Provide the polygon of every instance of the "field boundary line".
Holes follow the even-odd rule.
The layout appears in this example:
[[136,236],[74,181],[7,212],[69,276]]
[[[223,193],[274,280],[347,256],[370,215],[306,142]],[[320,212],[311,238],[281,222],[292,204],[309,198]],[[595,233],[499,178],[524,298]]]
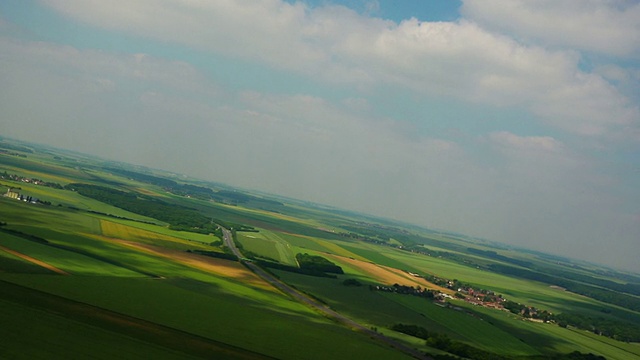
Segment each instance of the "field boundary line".
[[16,251],[5,247],[0,244],[0,249],[8,253],[21,258],[35,264],[62,275],[72,275],[65,271],[43,261],[34,258]]

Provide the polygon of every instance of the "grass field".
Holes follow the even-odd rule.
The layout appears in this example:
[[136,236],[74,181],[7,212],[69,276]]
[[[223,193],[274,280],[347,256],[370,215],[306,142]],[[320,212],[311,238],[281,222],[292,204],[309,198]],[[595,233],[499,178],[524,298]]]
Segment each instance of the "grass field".
[[103,216],[92,214],[91,215],[103,221],[112,222],[110,223],[118,224],[148,232],[153,233],[153,235],[147,233],[145,234],[155,238],[156,236],[161,239],[167,237],[174,239],[176,238],[189,241],[189,243],[193,243],[210,244],[211,242],[220,241],[220,239],[211,235],[208,235],[183,231],[178,231],[169,229],[168,226],[162,226],[140,222]]
[[[3,185],[22,188],[19,192],[53,202],[52,206],[36,205],[0,197],[0,322],[0,358],[154,358],[335,359],[403,359],[404,354],[340,325],[281,292],[238,262],[191,253],[184,250],[224,251],[219,238],[213,236],[169,229],[167,224],[68,191],[4,180]],[[467,241],[464,236],[448,235],[411,226],[286,199],[250,202],[234,206],[173,194],[170,189],[133,180],[101,168],[101,161],[66,152],[34,152],[27,159],[0,155],[0,170],[63,184],[79,182],[109,186],[194,209],[214,221],[254,226],[259,232],[237,232],[237,237],[245,250],[295,267],[295,253],[318,255],[340,265],[346,274],[330,279],[272,270],[284,281],[322,301],[335,310],[411,346],[432,353],[443,353],[427,347],[424,341],[389,329],[395,323],[413,324],[488,351],[505,355],[549,355],[579,351],[603,355],[610,359],[640,359],[640,345],[624,343],[578,329],[531,322],[510,313],[471,305],[462,301],[451,301],[456,310],[419,297],[370,290],[368,285],[391,284],[437,288],[423,279],[408,275],[406,271],[453,279],[502,294],[505,298],[554,312],[572,312],[640,324],[640,314],[540,283],[497,274],[463,263],[462,259],[479,265],[509,260],[482,256],[483,249],[498,249]],[[570,267],[536,254],[500,249],[499,253],[549,271],[570,271],[575,275],[626,283],[605,270],[585,264]],[[427,248],[459,256],[457,260],[428,256],[374,243],[378,239],[400,247],[406,239],[419,239]],[[344,279],[356,279],[365,286],[344,286]],[[159,171],[140,170],[147,174],[166,174]],[[181,182],[186,179],[170,174],[169,178]],[[228,187],[215,185],[214,192]],[[205,186],[200,181],[190,185]],[[21,326],[27,320],[31,327]]]
[[[567,330],[552,324],[541,324],[521,320],[510,313],[476,307],[469,308],[464,302],[457,303],[464,311],[442,308],[424,299],[410,296],[370,291],[365,287],[347,287],[341,284],[341,280],[310,277],[281,271],[274,271],[284,280],[328,303],[331,307],[363,323],[380,328],[385,328],[397,323],[412,324],[422,326],[431,331],[448,334],[451,338],[466,342],[480,348],[502,354],[537,355],[541,354],[566,353],[574,351],[591,352],[602,355],[609,359],[632,359],[638,356],[636,344],[626,344],[598,336],[595,342],[592,334],[582,331]],[[479,314],[474,316],[467,314],[467,310]],[[353,277],[351,273],[343,277]],[[354,302],[359,306],[353,307]]]
[[[186,354],[157,345],[135,340],[126,335],[82,323],[57,314],[11,302],[7,302],[0,299],[0,317],[3,327],[0,343],[0,357],[7,359],[25,359],[64,358],[69,356],[69,349],[73,347],[75,356],[79,358],[99,358],[103,359],[122,358],[143,358],[150,357],[162,359],[175,359],[190,358]],[[66,334],[79,334],[73,336]]]
[[290,244],[283,239],[279,234],[268,230],[260,229],[260,232],[238,232],[237,234],[238,240],[246,250],[254,253],[277,261],[284,264],[295,266],[297,265],[295,254],[291,249]]
[[76,181],[79,179],[90,179],[87,175],[80,170],[48,164],[43,161],[32,156],[26,159],[21,157],[21,159],[11,156],[0,154],[0,171],[6,171],[11,174],[16,173],[19,175],[31,178],[36,178],[47,181],[60,183],[62,185]]
[[78,253],[57,248],[47,245],[25,240],[25,239],[4,233],[0,241],[0,245],[44,262],[64,271],[72,274],[81,275],[103,275],[108,274],[116,276],[141,276],[141,274],[108,262],[100,261],[94,258]]
[[205,357],[220,357],[236,359],[264,359],[264,356],[200,337],[102,309],[0,281],[0,320],[4,326],[0,328],[0,357],[18,359],[55,358],[70,358],[69,350],[73,349],[72,358],[113,359],[118,358],[195,359]]
[[21,273],[44,274],[54,274],[54,272],[46,268],[33,263],[23,258],[12,254],[0,248],[0,271],[10,273]]
[[[201,241],[183,239],[158,232],[147,230],[140,227],[127,225],[108,220],[100,219],[100,226],[102,235],[112,238],[131,240],[149,244],[156,245],[172,249],[183,250],[201,249],[206,250],[212,250],[212,247]],[[203,235],[200,239],[213,241],[218,240],[212,236]],[[157,225],[153,230],[157,230]],[[153,226],[146,226],[148,228]]]
[[125,210],[84,197],[74,192],[64,190],[54,189],[33,185],[21,186],[23,190],[19,190],[21,194],[32,196],[44,201],[49,201],[54,205],[48,206],[34,204],[30,204],[11,199],[0,197],[1,204],[3,204],[0,208],[0,216],[11,219],[11,212],[19,217],[21,213],[28,213],[33,212],[39,215],[36,217],[23,216],[24,218],[39,221],[48,216],[57,216],[61,214],[79,213],[85,211],[93,211],[141,221],[163,224],[162,222],[140,215],[129,212]]
[[116,312],[228,344],[282,359],[298,359],[302,357],[312,359],[367,357],[386,359],[400,358],[396,352],[347,329],[339,327],[298,303],[285,299],[278,301],[278,306],[254,300],[250,293],[243,297],[235,296],[213,283],[184,279],[182,283],[157,280],[107,277],[67,277],[2,275],[0,278],[94,306],[110,309]]
[[638,344],[630,344],[595,335],[584,330],[566,329],[553,324],[544,324],[524,321],[509,313],[492,311],[488,309],[476,307],[470,308],[464,304],[459,305],[477,313],[487,321],[519,338],[544,352],[551,352],[551,351],[568,353],[577,349],[582,352],[590,352],[604,356],[611,360],[623,360],[634,359],[640,356]]

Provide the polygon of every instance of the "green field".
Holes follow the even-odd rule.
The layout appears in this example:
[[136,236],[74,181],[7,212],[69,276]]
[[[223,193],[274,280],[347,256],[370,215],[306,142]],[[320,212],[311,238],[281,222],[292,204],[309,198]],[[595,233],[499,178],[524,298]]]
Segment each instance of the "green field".
[[297,265],[295,258],[295,253],[292,253],[291,246],[284,238],[273,232],[262,229],[258,232],[238,232],[238,240],[242,245],[245,250],[252,252],[261,256],[276,260],[281,263],[289,265]]
[[[395,324],[416,325],[460,343],[510,359],[543,358],[576,351],[601,355],[609,359],[640,359],[640,344],[624,342],[593,333],[596,329],[527,321],[520,315],[450,299],[443,303],[412,295],[378,291],[369,287],[380,284],[380,277],[399,278],[394,269],[451,280],[497,293],[509,300],[552,312],[585,316],[599,325],[610,323],[632,331],[639,331],[640,312],[619,305],[555,288],[551,284],[498,273],[487,265],[498,264],[554,275],[561,274],[578,284],[608,291],[629,286],[629,294],[613,291],[617,296],[640,300],[640,276],[620,273],[585,263],[567,263],[538,254],[508,250],[483,242],[344,211],[180,177],[165,172],[120,164],[131,176],[121,176],[114,164],[58,149],[37,148],[25,158],[0,154],[0,171],[64,184],[75,183],[91,184],[123,191],[130,197],[128,211],[68,190],[3,179],[1,185],[52,204],[31,204],[0,196],[0,322],[0,358],[119,358],[360,359],[399,359],[411,357],[383,342],[349,328],[273,287],[240,263],[215,257],[229,251],[215,235],[217,223],[236,229],[254,227],[256,231],[235,231],[245,257],[270,260],[289,266],[288,271],[268,269],[282,281],[364,326],[421,351],[444,356],[445,352],[426,345],[425,341],[390,329]],[[298,252],[323,257],[340,266],[345,273],[334,278],[311,276],[293,272]],[[181,219],[171,218],[172,204],[206,219],[204,226],[187,231],[172,230]],[[136,201],[146,201],[147,210],[154,199],[162,199],[166,222],[140,215]],[[162,178],[180,184],[182,193],[163,186]],[[345,286],[345,279],[356,280],[363,286]],[[199,190],[197,197],[184,194],[189,188]],[[195,255],[186,250],[199,250],[214,256]],[[433,257],[419,252],[434,252]]]
[[170,328],[81,303],[7,283],[2,282],[0,288],[0,318],[8,331],[0,331],[2,335],[0,355],[4,358],[66,358],[70,357],[85,358],[142,358],[175,359],[211,357],[219,357],[243,359],[264,359],[262,355],[196,336]]

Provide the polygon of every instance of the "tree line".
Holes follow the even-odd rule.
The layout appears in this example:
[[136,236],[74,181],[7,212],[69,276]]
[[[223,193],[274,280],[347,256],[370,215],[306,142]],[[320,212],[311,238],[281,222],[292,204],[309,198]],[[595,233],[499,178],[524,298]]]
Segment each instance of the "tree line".
[[197,210],[183,206],[170,203],[144,195],[127,192],[111,188],[89,184],[73,183],[65,186],[65,189],[75,191],[79,194],[137,214],[160,220],[169,224],[169,228],[173,230],[184,231],[206,234],[213,234],[222,239],[222,232],[217,225],[222,221],[213,219],[202,214]]
[[344,274],[343,269],[339,266],[328,260],[323,257],[300,253],[296,254],[296,258],[300,267],[297,267],[280,263],[272,259],[259,258],[249,252],[245,252],[245,254],[250,255],[253,259],[255,263],[264,268],[270,268],[307,275],[319,277],[333,278],[337,278],[336,274]]
[[633,311],[640,311],[640,298],[615,291],[586,284],[552,275],[549,275],[526,269],[500,264],[489,264],[488,269],[494,272],[503,274],[541,282],[562,287],[569,291],[611,304],[617,305]]
[[[431,331],[416,325],[396,324],[391,327],[392,330],[406,334],[425,340],[426,345],[463,358],[478,360],[514,360],[518,359],[523,360],[555,359],[556,360],[606,360],[604,357],[592,354],[584,354],[576,351],[568,354],[558,354],[539,356],[513,356],[498,354],[471,346],[463,342],[451,339],[448,335]],[[434,359],[456,359],[458,358],[447,355],[437,355],[427,354]]]
[[342,268],[329,260],[320,256],[312,255],[305,253],[296,254],[296,259],[301,269],[313,271],[317,271],[326,273],[345,274]]

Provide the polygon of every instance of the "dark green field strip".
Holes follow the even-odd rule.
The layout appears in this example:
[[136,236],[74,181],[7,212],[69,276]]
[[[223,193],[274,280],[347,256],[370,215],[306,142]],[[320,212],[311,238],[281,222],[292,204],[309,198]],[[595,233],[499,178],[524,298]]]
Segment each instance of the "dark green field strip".
[[[232,359],[272,359],[267,356],[213,340],[161,325],[61,297],[0,280],[0,299],[61,316],[108,331],[120,334],[157,346],[182,353],[189,356],[201,358]],[[70,356],[73,349],[69,349]]]
[[[87,250],[74,247],[49,241],[41,237],[15,230],[3,228],[0,228],[0,232],[4,232],[4,233],[46,246],[57,249],[69,252],[91,259],[128,270],[145,276],[154,277],[158,277],[158,275],[149,272],[122,262],[113,259],[98,255]],[[52,230],[47,230],[51,234],[56,234],[56,232]],[[68,234],[67,237],[71,237]]]
[[31,171],[75,179],[84,179],[88,177],[80,171],[73,169],[50,165],[43,162],[28,160],[29,159],[11,157],[11,156],[0,155],[0,165],[7,165],[26,170]]
[[[198,207],[202,212],[217,219],[232,223],[246,224],[257,228],[261,228],[278,232],[291,233],[333,240],[344,240],[344,238],[336,234],[318,229],[312,226],[288,220],[281,219],[264,214],[251,213],[239,210],[236,210],[210,203],[205,206]],[[192,202],[192,206],[196,207]]]
[[405,263],[386,256],[379,251],[357,247],[350,246],[341,244],[340,246],[344,248],[377,264],[387,266],[398,269],[413,272],[420,273],[421,271]]
[[76,321],[63,315],[5,300],[0,297],[0,355],[0,359],[23,360],[77,359],[151,359],[174,360],[197,360],[197,357],[136,339],[123,334],[103,329],[84,323]]
[[622,307],[636,312],[640,312],[640,297],[625,294],[591,285],[584,284],[579,282],[555,275],[551,275],[539,272],[507,265],[499,264],[491,264],[487,269],[500,274],[517,277],[524,279],[531,280],[562,287],[569,291],[595,299],[604,302]]
[[5,251],[0,250],[0,272],[24,274],[54,274],[54,272],[50,270],[32,263],[9,253]]

